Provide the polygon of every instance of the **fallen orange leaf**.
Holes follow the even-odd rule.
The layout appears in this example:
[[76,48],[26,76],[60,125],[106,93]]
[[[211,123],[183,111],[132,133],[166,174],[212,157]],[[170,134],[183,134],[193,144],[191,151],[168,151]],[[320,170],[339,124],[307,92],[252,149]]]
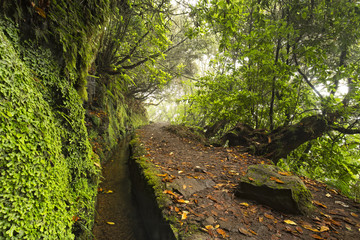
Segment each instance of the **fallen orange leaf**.
[[302,234],[303,232],[302,228],[298,226],[295,227],[295,228],[298,232]]
[[350,212],[350,216],[351,215],[354,217],[358,217],[358,214],[356,214],[352,212]]
[[250,229],[249,228],[249,233],[250,231],[253,235],[257,235],[258,234],[254,231]]
[[315,200],[313,200],[313,203],[324,208],[327,208],[327,206]]
[[217,200],[213,197],[211,195],[207,195],[207,199],[208,198],[213,201],[217,202]]
[[250,177],[247,178],[251,181],[254,181],[254,179]]
[[177,199],[177,202],[180,203],[185,203],[186,204],[190,202],[187,200],[181,199]]
[[176,197],[178,196],[173,192],[169,190],[164,190],[163,193],[172,195]]
[[270,177],[270,180],[272,180],[278,183],[283,183],[281,184],[285,183],[281,180],[275,177]]
[[293,175],[289,172],[286,172],[278,171],[278,174],[285,176],[290,176]]
[[223,238],[227,238],[228,236],[225,231],[219,228],[215,230],[217,231],[217,232],[223,236]]
[[324,239],[320,236],[316,234],[312,234],[311,237],[314,237],[312,238],[321,240]]
[[265,213],[264,216],[269,219],[274,219],[274,217],[272,215]]
[[165,174],[156,174],[156,176],[162,177],[166,177],[167,176],[166,172]]

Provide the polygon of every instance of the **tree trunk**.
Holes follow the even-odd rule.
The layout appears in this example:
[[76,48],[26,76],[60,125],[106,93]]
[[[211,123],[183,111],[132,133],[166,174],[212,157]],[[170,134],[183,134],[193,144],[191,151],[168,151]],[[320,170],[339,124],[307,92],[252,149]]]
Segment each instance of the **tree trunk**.
[[322,136],[328,129],[326,120],[321,115],[315,115],[313,116],[305,117],[298,124],[282,127],[280,127],[269,133],[265,133],[265,131],[250,129],[246,125],[246,131],[244,131],[244,125],[239,124],[225,135],[222,140],[225,141],[229,141],[230,146],[242,145],[246,147],[247,150],[255,155],[263,156],[271,160],[276,164],[281,158],[285,158],[288,154],[304,143]]

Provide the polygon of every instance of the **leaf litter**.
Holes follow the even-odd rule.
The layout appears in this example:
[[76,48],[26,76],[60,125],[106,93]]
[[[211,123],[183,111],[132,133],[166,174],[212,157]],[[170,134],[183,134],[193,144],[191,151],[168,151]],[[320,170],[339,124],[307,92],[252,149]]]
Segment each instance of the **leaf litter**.
[[[185,137],[178,137],[166,130],[171,127],[161,124],[152,124],[137,131],[142,142],[151,153],[152,163],[159,166],[160,172],[158,176],[162,180],[165,189],[162,193],[172,199],[172,203],[163,212],[168,215],[172,215],[178,218],[177,227],[181,231],[186,232],[195,224],[203,233],[208,234],[210,239],[244,239],[244,237],[267,240],[272,239],[291,239],[295,236],[300,239],[360,239],[360,221],[359,217],[360,211],[360,204],[352,202],[324,184],[304,177],[302,179],[313,195],[315,210],[313,217],[289,215],[275,211],[261,204],[243,199],[234,198],[234,192],[240,179],[246,172],[248,166],[254,164],[269,164],[270,162],[263,158],[258,158],[239,151],[242,147],[231,147],[226,149],[221,147],[207,146],[197,142],[190,135]],[[216,184],[193,194],[189,197],[184,197],[175,189],[171,187],[171,181],[184,178],[195,179],[199,181],[213,180]],[[293,176],[292,172],[279,171],[278,174],[282,176]],[[280,178],[272,178],[271,180],[279,184],[284,184]],[[183,184],[178,187],[183,190],[190,188],[187,184]],[[195,170],[198,165],[202,171]],[[256,181],[250,177],[249,181]],[[266,227],[266,231],[260,230]]]

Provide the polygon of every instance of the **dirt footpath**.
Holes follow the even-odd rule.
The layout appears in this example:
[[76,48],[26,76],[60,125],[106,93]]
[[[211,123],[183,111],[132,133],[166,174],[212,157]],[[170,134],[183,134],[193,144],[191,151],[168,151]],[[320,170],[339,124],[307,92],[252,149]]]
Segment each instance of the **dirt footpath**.
[[312,193],[317,211],[312,217],[290,215],[275,211],[270,208],[252,201],[235,197],[234,191],[241,176],[245,174],[248,166],[254,164],[267,164],[268,160],[242,153],[236,148],[227,148],[207,146],[201,144],[191,132],[186,129],[178,127],[171,127],[169,133],[169,126],[165,124],[152,124],[141,128],[137,132],[148,153],[147,157],[162,172],[158,176],[166,186],[165,194],[169,194],[173,201],[166,209],[166,214],[176,216],[179,228],[183,232],[189,232],[194,225],[200,228],[203,233],[204,239],[264,239],[268,240],[283,239],[343,239],[347,240],[354,239],[360,239],[360,205],[340,195],[337,191],[327,188],[326,185],[309,179],[302,178],[304,182]]

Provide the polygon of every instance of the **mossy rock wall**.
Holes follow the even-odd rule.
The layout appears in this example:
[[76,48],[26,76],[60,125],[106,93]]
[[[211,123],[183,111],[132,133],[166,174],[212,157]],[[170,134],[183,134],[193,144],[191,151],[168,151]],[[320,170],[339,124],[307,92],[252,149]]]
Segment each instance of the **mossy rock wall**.
[[69,83],[68,79],[62,75],[60,67],[50,51],[35,45],[30,41],[20,41],[18,27],[10,20],[0,20],[0,143],[1,147],[0,156],[0,239],[71,239],[83,237],[89,239],[93,222],[94,204],[98,176],[98,172],[94,164],[98,160],[91,150],[84,121],[84,111],[81,100],[73,84]]

